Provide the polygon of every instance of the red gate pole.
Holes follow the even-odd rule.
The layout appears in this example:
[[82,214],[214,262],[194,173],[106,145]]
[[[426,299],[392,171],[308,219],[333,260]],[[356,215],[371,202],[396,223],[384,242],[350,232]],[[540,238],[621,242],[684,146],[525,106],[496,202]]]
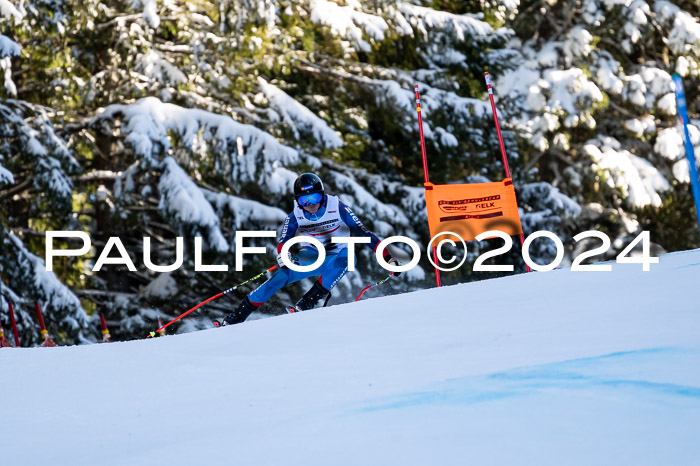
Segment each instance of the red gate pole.
[[[415,96],[417,108],[418,121],[423,163],[424,175],[424,182],[429,183],[428,169],[422,121],[420,98],[418,85],[415,85]],[[437,287],[441,287],[440,270],[435,265],[435,274]],[[433,245],[432,251],[434,264],[438,264],[437,251],[437,246]]]
[[[493,90],[491,84],[490,76],[487,71],[484,74],[489,96],[497,132],[501,152],[507,178],[512,178],[510,172],[502,136],[498,119],[497,112],[493,95]],[[521,248],[524,243],[524,235],[522,232],[520,235]],[[530,266],[526,264],[526,268],[527,272],[531,272]]]
[[111,342],[111,336],[107,327],[106,322],[104,315],[101,312],[100,315],[101,325],[102,329],[103,343],[107,343]]
[[20,342],[17,328],[15,316],[13,308],[12,302],[8,299],[10,317],[15,341],[15,347],[20,347]]
[[[0,348],[5,347],[12,347],[12,344],[6,338],[4,334],[4,330],[0,322]],[[2,300],[4,299],[2,293],[2,285],[1,276],[0,278],[0,308],[1,306]],[[9,303],[9,298],[8,301]]]
[[41,347],[55,347],[56,345],[49,336],[48,332],[46,329],[42,313],[39,306],[38,302],[35,302],[35,307],[37,314],[41,330],[41,335],[44,340],[42,344],[38,345]]

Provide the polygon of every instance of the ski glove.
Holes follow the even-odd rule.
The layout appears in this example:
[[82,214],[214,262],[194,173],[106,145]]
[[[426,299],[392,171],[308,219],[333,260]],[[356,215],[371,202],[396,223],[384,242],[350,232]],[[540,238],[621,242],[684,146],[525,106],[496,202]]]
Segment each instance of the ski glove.
[[[386,262],[389,264],[397,266],[401,266],[402,265],[398,260],[394,258],[390,255],[387,255],[385,258]],[[398,277],[399,276],[400,276],[402,272],[392,272],[394,276]]]
[[[286,266],[283,260],[283,256],[280,252],[280,254],[277,254],[276,258],[279,268],[283,268],[286,267]],[[288,250],[287,256],[289,260],[289,262],[293,262],[292,254]]]

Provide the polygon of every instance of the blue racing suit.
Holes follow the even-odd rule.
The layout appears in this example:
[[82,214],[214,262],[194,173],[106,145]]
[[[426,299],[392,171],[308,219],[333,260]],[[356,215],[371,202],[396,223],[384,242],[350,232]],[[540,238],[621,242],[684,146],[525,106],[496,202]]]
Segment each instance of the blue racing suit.
[[[361,236],[370,238],[370,243],[365,244],[374,251],[380,243],[379,238],[366,228],[352,210],[335,196],[325,195],[320,208],[313,215],[297,206],[286,218],[278,242],[278,254],[286,242],[297,234],[316,237],[324,246],[326,251],[326,259],[315,271],[299,272],[286,268],[280,269],[268,280],[249,294],[248,298],[253,305],[260,306],[273,296],[278,290],[287,285],[309,277],[319,276],[319,285],[330,291],[346,273],[348,268],[348,258],[347,245],[342,243],[332,243],[331,238],[339,236]],[[293,259],[294,263],[302,266],[314,263],[319,255],[317,249],[309,243],[301,243],[302,247]]]

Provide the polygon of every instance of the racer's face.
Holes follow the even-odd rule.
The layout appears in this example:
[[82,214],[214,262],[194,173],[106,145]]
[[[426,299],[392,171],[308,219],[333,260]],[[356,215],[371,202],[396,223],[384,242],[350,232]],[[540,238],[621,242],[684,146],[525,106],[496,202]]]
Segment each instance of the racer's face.
[[302,208],[306,211],[310,213],[316,213],[320,208],[321,204],[319,203],[320,204],[316,204],[304,206]]

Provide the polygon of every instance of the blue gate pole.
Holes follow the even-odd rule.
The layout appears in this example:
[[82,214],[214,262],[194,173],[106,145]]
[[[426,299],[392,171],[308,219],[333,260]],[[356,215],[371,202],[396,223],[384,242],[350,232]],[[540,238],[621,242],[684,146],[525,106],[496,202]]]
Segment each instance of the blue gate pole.
[[687,109],[687,105],[681,78],[678,74],[673,74],[673,79],[675,86],[675,91],[679,116],[683,124],[684,132],[684,138],[686,154],[690,167],[690,178],[692,190],[694,196],[699,232],[700,235],[700,180],[698,174],[694,150],[690,137],[688,128],[689,120]]

